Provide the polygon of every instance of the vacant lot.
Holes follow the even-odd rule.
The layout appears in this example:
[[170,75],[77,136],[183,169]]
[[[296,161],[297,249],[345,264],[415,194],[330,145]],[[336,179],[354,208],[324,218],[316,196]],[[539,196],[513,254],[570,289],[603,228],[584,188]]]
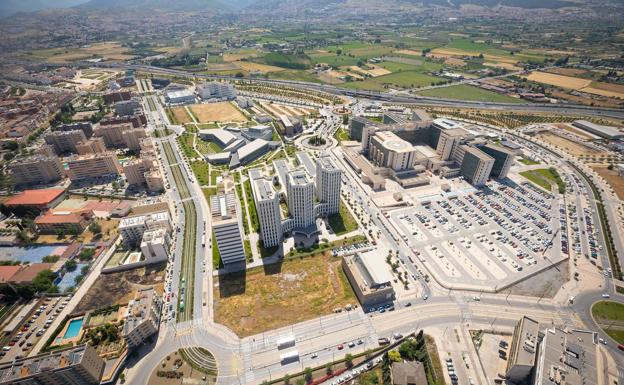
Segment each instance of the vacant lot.
[[572,155],[576,156],[585,155],[597,155],[602,153],[586,146],[548,132],[537,134],[538,138],[547,142],[554,145],[564,149]]
[[197,104],[189,106],[192,112],[200,123],[217,122],[246,122],[247,120],[245,116],[229,102],[221,102],[217,103]]
[[587,79],[580,78],[548,73],[536,71],[531,73],[527,78],[528,80],[536,82],[555,86],[575,90],[579,90],[583,88],[588,87],[592,82],[591,80]]
[[76,312],[82,312],[120,304],[127,304],[129,300],[133,298],[134,292],[138,289],[150,287],[154,287],[158,293],[162,293],[164,276],[165,264],[160,264],[127,271],[109,274],[101,274],[82,299],[76,308]]
[[215,321],[229,327],[240,336],[247,336],[299,322],[322,315],[331,313],[333,309],[357,302],[350,285],[342,271],[340,259],[325,255],[300,259],[288,259],[282,263],[249,270],[245,272],[221,276],[215,285]]
[[618,172],[614,170],[610,170],[606,167],[598,167],[594,166],[593,168],[599,175],[603,177],[616,193],[619,199],[624,200],[624,177],[618,174]]
[[185,108],[186,107],[175,107],[171,109],[174,117],[177,122],[177,124],[183,124],[192,122],[191,118],[188,114]]
[[601,328],[612,338],[620,344],[624,344],[624,304],[611,301],[600,301],[592,306],[592,315]]
[[32,59],[46,60],[51,62],[58,63],[77,61],[99,57],[105,60],[127,60],[135,57],[127,53],[128,49],[117,42],[105,42],[93,44],[80,48],[61,48],[45,49],[32,51],[25,57]]

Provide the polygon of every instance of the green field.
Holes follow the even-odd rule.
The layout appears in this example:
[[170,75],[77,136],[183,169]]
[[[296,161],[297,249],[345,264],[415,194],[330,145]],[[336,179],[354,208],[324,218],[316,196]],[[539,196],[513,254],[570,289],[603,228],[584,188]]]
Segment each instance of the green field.
[[595,303],[592,307],[592,315],[603,331],[620,344],[624,344],[624,304],[611,301],[602,301]]
[[427,86],[445,79],[432,76],[415,71],[403,71],[373,78],[362,81],[349,82],[342,85],[347,88],[382,91],[390,87],[407,88],[411,88]]
[[518,161],[521,163],[528,166],[533,165],[537,165],[540,163],[526,158],[522,158]]
[[328,222],[334,233],[338,236],[348,233],[357,229],[358,228],[358,224],[345,206],[341,200],[338,214],[333,214],[328,217]]
[[556,185],[558,190],[561,194],[565,193],[565,184],[559,175],[557,171],[553,168],[547,169],[539,169],[527,171],[520,173],[521,175],[537,185],[550,192],[552,185]]
[[419,94],[423,96],[455,99],[462,100],[480,101],[487,102],[522,103],[522,100],[490,91],[485,90],[472,86],[462,84],[453,86],[432,89],[420,91]]
[[334,135],[334,138],[338,140],[339,142],[346,141],[350,139],[349,133],[345,130],[343,128],[339,128]]

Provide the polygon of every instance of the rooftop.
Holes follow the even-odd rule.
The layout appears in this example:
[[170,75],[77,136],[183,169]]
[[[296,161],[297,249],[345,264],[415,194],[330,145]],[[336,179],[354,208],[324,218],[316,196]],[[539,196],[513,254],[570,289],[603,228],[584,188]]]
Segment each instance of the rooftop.
[[30,375],[34,375],[41,372],[67,367],[78,364],[82,361],[87,344],[43,354],[27,358],[17,359],[10,363],[0,365],[0,382],[7,383],[10,381],[16,381]]
[[20,205],[29,206],[41,206],[49,204],[63,194],[64,194],[65,190],[63,189],[43,189],[41,190],[26,190],[8,199],[5,203],[5,205],[10,206],[16,206]]
[[555,385],[559,384],[574,385],[594,385],[598,384],[597,375],[597,333],[590,331],[578,330],[566,331],[558,329],[548,329],[545,333],[540,352],[540,362],[537,367],[535,384],[542,385]]
[[147,289],[139,290],[133,300],[128,303],[125,319],[123,332],[125,336],[131,332],[142,323],[147,320],[149,320],[152,314],[151,309],[154,299],[154,291],[151,287]]
[[268,141],[261,139],[257,139],[253,141],[238,149],[237,153],[240,160],[242,160],[249,156],[255,152],[268,145]]

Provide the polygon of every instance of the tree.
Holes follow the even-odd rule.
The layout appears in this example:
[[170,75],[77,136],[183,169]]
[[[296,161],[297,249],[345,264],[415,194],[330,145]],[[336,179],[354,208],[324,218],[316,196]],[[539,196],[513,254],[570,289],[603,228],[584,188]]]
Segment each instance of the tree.
[[72,260],[67,261],[65,264],[65,268],[68,272],[72,272],[76,270],[77,266],[77,265],[76,261],[72,259]]
[[304,379],[300,378],[299,377],[296,381],[296,385],[305,385],[306,381]]
[[306,383],[311,383],[313,378],[313,372],[311,368],[310,367],[306,367],[304,370],[304,376]]
[[93,222],[89,227],[89,229],[92,233],[97,234],[101,234],[102,229],[100,224],[96,222]]
[[59,229],[59,230],[56,231],[57,239],[60,240],[64,238],[65,237],[65,233],[64,231]]
[[284,385],[289,385],[290,383],[290,376],[289,374],[285,374],[283,378]]
[[345,356],[345,366],[346,364],[347,368],[351,368],[353,365],[353,358],[352,354],[348,353]]
[[418,346],[415,340],[409,339],[401,344],[398,351],[399,354],[403,359],[412,361],[418,359],[419,351]]
[[392,350],[388,352],[388,356],[391,362],[401,362],[402,360],[401,355],[398,351],[394,350]]
[[326,373],[327,375],[331,375],[333,372],[333,368],[331,363],[328,363],[325,368]]
[[343,115],[343,124],[346,125],[349,123],[349,116],[347,115]]

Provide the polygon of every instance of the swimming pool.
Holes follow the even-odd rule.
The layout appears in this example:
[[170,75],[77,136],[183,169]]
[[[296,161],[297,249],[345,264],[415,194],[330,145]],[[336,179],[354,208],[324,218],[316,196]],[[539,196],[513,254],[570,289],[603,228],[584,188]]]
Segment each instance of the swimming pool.
[[79,318],[81,319],[75,319],[71,320],[63,336],[63,340],[64,339],[74,338],[77,337],[81,329],[83,322],[83,318]]

